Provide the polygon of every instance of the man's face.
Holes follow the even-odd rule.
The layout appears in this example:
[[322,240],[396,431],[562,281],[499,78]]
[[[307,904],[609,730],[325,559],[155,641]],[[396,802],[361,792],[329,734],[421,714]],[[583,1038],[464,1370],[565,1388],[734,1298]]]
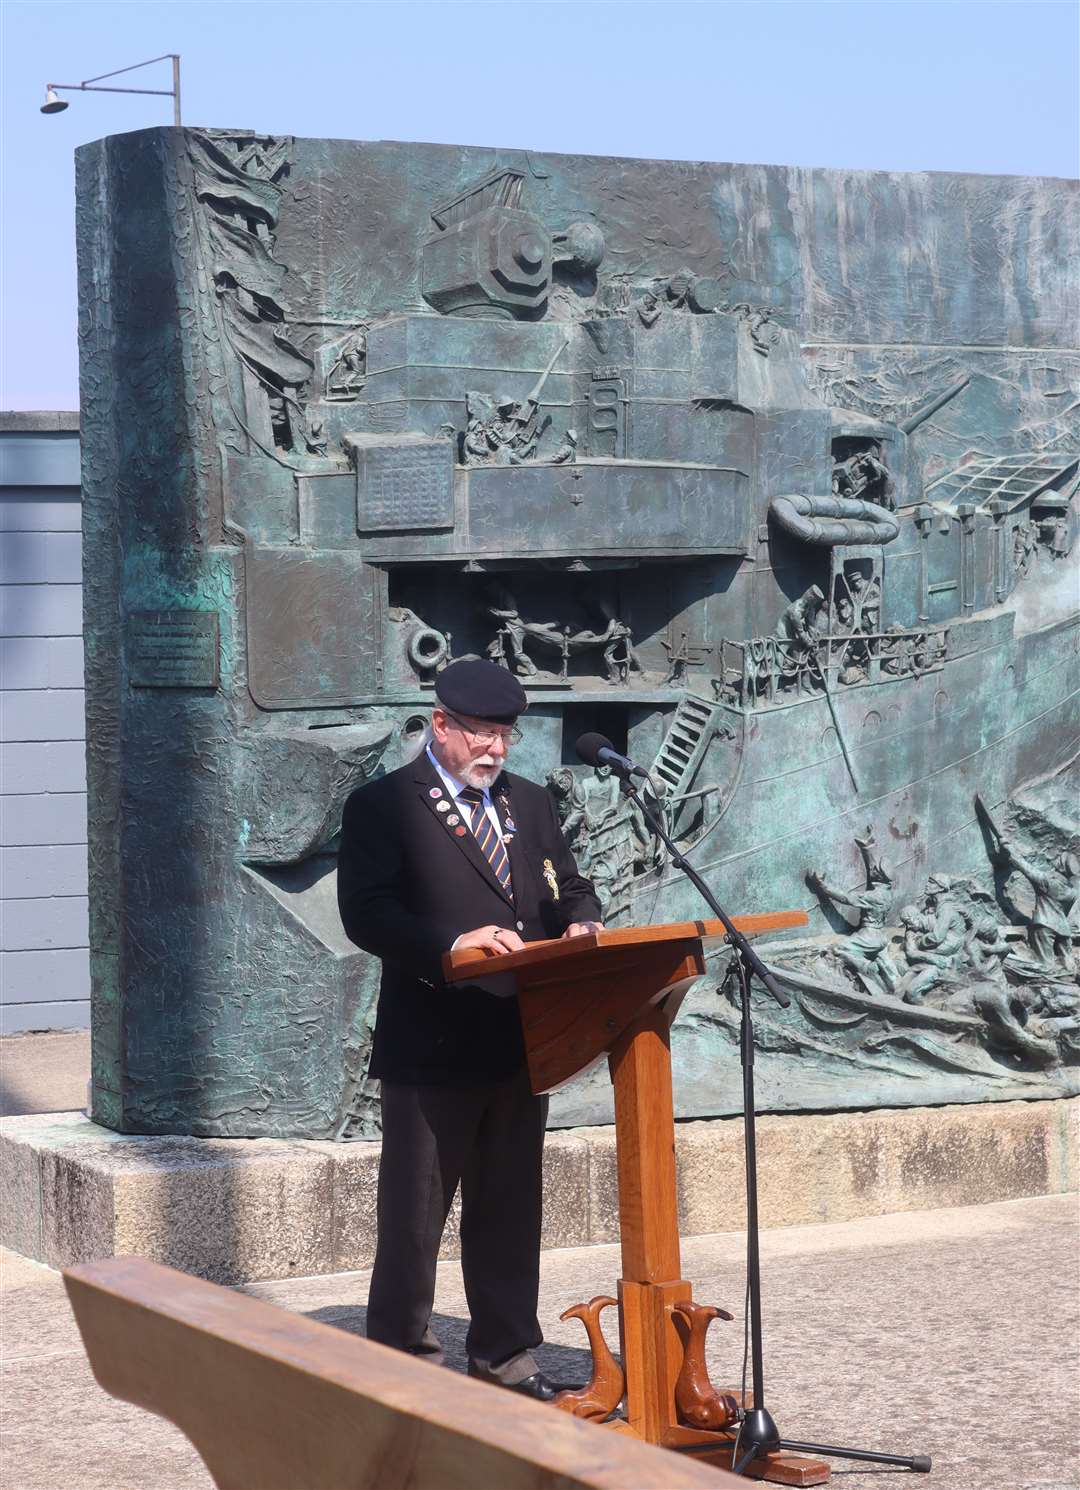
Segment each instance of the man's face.
[[437,707],[431,715],[434,752],[450,774],[467,785],[480,789],[489,788],[499,775],[512,743],[512,726],[480,720],[472,716],[452,714],[446,710]]

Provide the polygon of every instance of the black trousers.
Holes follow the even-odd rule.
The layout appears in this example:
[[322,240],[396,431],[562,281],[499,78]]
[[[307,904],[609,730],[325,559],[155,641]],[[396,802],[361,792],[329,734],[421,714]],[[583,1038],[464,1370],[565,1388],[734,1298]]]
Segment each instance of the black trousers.
[[543,1339],[537,1317],[542,1199],[542,1152],[549,1099],[532,1095],[525,1069],[507,1080],[458,1086],[382,1083],[382,1142],[377,1205],[378,1239],[367,1313],[368,1338],[438,1361],[442,1350],[430,1327],[438,1251],[446,1218],[459,1183],[461,1187],[461,1265],[471,1320],[466,1343],[470,1363],[511,1385],[538,1369],[528,1352]]

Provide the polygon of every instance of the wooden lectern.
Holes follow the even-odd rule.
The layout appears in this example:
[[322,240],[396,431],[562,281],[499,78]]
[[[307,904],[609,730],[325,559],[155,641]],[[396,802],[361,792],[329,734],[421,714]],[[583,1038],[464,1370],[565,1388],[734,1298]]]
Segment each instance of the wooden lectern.
[[[614,1084],[622,1264],[617,1300],[601,1297],[567,1311],[584,1319],[593,1350],[594,1378],[581,1392],[563,1393],[558,1405],[658,1445],[693,1453],[694,1458],[730,1467],[737,1393],[716,1393],[708,1382],[704,1351],[705,1327],[724,1311],[693,1303],[690,1284],[681,1277],[669,1031],[689,984],[706,972],[702,941],[724,937],[723,924],[711,920],[603,931],[570,939],[533,943],[520,952],[498,956],[473,949],[446,953],[443,970],[450,983],[507,975],[516,985],[533,1090],[539,1094],[554,1090],[607,1055]],[[753,1462],[747,1473],[781,1483],[800,1485],[823,1483],[830,1473],[826,1464],[778,1452]],[[746,937],[807,924],[806,913],[793,911],[738,917],[734,922]],[[597,1320],[602,1307],[618,1302],[622,1368],[607,1351]],[[625,1393],[626,1418],[610,1417]]]

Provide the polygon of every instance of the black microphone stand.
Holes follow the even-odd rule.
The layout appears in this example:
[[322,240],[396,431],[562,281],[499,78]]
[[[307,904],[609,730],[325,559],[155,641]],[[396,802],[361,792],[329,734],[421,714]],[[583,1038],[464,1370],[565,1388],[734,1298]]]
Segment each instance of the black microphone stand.
[[679,851],[654,808],[637,789],[630,774],[619,770],[622,793],[636,803],[654,833],[669,850],[671,864],[685,875],[724,926],[727,940],[733,950],[732,964],[740,985],[741,1001],[740,1049],[743,1083],[747,1229],[747,1291],[749,1302],[752,1380],[752,1407],[743,1409],[734,1451],[740,1454],[732,1469],[741,1475],[755,1459],[781,1450],[798,1451],[900,1467],[926,1474],[931,1468],[930,1456],[901,1456],[829,1445],[783,1439],[764,1401],[756,1145],[756,1115],[754,1085],[754,1038],[750,1002],[750,978],[756,975],[781,1007],[789,1007],[790,1000],[719,903],[701,876]]

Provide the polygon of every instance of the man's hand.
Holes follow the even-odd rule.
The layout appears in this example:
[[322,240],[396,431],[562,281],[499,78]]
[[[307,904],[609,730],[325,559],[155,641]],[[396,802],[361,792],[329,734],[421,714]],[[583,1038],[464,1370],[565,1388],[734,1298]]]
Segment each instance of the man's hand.
[[459,936],[453,944],[453,951],[465,948],[477,948],[493,955],[503,955],[524,949],[525,944],[516,931],[491,925],[487,925]]
[[599,932],[604,929],[602,923],[593,921],[571,923],[562,934],[562,939],[566,939]]

